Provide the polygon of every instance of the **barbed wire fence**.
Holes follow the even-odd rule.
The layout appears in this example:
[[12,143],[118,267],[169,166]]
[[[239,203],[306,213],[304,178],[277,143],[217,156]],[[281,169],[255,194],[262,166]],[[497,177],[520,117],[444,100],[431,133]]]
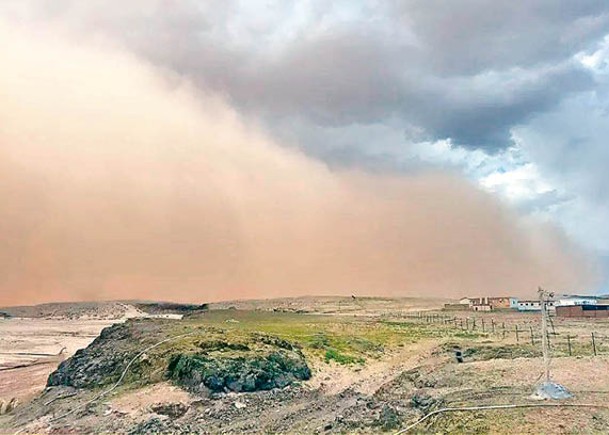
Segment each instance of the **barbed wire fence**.
[[[397,314],[398,318],[407,320],[416,323],[443,325],[461,331],[466,339],[468,334],[478,334],[491,336],[520,346],[539,346],[542,341],[542,331],[536,318],[527,319],[517,323],[512,319],[508,320],[491,317],[449,315],[445,313],[418,311]],[[548,345],[554,356],[592,356],[609,355],[609,335],[594,330],[576,333],[570,331],[562,325],[558,329],[551,319],[547,333]],[[590,326],[594,326],[594,321],[590,321]]]
[[[584,322],[562,322],[557,330],[555,323],[548,311],[547,298],[553,296],[553,292],[548,292],[539,287],[539,292],[541,307],[541,321],[536,328],[532,321],[524,325],[517,322],[505,322],[505,318],[501,319],[500,328],[496,318],[490,318],[449,316],[444,313],[423,312],[409,313],[404,316],[412,322],[439,323],[450,328],[457,328],[462,332],[474,336],[498,336],[500,340],[513,343],[516,347],[525,346],[528,338],[532,349],[541,347],[544,361],[544,371],[537,380],[536,384],[545,374],[545,381],[538,385],[533,397],[557,399],[573,398],[572,394],[564,387],[551,380],[550,361],[554,356],[585,354],[596,356],[609,353],[606,343],[608,337],[590,326],[609,326],[607,322],[597,323],[589,318],[583,318]],[[572,406],[586,408],[609,409],[609,405],[594,403],[534,403],[478,404],[470,406],[447,407],[430,411],[393,435],[401,435],[414,430],[416,426],[439,414],[454,412],[476,412],[503,409],[529,408],[542,406],[561,407]],[[574,329],[578,331],[584,329],[584,333],[572,334]],[[514,336],[510,337],[512,326]]]

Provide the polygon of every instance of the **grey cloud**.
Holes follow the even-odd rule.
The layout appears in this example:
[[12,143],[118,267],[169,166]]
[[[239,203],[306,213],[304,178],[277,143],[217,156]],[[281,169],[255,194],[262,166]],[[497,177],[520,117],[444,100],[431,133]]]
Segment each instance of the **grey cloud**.
[[[609,20],[609,5],[603,1],[584,0],[567,4],[543,0],[529,2],[465,0],[458,2],[415,1],[375,2],[344,2],[340,10],[354,12],[344,20],[335,5],[320,1],[309,2],[307,12],[298,11],[299,2],[258,3],[258,7],[233,1],[194,2],[131,1],[118,8],[109,8],[106,2],[65,0],[41,2],[8,1],[12,15],[26,19],[56,20],[84,33],[99,32],[119,39],[129,47],[154,62],[178,71],[200,85],[223,93],[244,112],[262,118],[277,131],[286,131],[295,119],[312,127],[332,128],[375,124],[394,117],[402,121],[391,126],[399,131],[412,125],[426,132],[427,138],[450,138],[459,145],[495,150],[508,144],[512,125],[523,123],[533,115],[552,108],[566,96],[591,87],[590,76],[570,60],[574,54],[593,45],[606,31]],[[352,158],[374,154],[374,144],[359,144]],[[303,142],[299,143],[307,152],[316,153]]]
[[609,161],[609,148],[606,141],[609,136],[609,118],[607,111],[606,86],[602,86],[595,92],[582,93],[566,100],[555,110],[536,117],[527,124],[514,129],[514,134],[521,147],[527,151],[540,169],[544,177],[571,197],[570,201],[562,207],[558,205],[552,217],[564,226],[570,234],[585,244],[609,252],[609,232],[605,223],[609,220],[609,173],[606,166]]
[[448,2],[440,0],[419,1],[399,0],[392,4],[404,24],[412,27],[426,53],[424,61],[429,68],[446,75],[472,75],[485,70],[501,70],[516,67],[528,67],[539,64],[560,62],[574,53],[588,47],[589,43],[606,33],[609,20],[609,8],[604,0],[588,0],[573,2],[557,2],[553,0],[538,0],[526,2],[475,0],[465,0]]
[[568,95],[590,88],[594,83],[589,74],[571,60],[555,67],[528,71],[517,71],[500,74],[491,74],[477,86],[475,78],[445,79],[437,83],[438,94],[434,101],[442,101],[442,95],[446,96],[441,106],[448,116],[434,116],[435,103],[428,107],[427,122],[440,137],[454,138],[455,142],[464,146],[491,149],[503,147],[511,143],[510,132],[512,126],[523,123],[536,114],[552,108]]

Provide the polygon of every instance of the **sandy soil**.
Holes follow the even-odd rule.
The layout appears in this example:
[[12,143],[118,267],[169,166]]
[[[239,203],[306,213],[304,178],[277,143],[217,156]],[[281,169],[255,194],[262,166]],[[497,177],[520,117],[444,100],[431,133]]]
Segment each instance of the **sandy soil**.
[[178,403],[187,404],[197,399],[197,398],[182,389],[168,382],[164,382],[154,385],[148,386],[144,388],[137,390],[132,393],[124,395],[108,403],[109,409],[120,414],[126,414],[133,417],[145,413],[149,413],[152,406],[161,403]]
[[11,318],[0,320],[0,400],[6,401],[16,397],[22,404],[44,389],[48,375],[52,372],[63,359],[69,357],[77,350],[85,347],[97,336],[104,327],[111,325],[114,321],[104,320],[59,320]]
[[370,362],[363,367],[349,367],[335,363],[329,364],[321,362],[313,366],[314,376],[307,384],[311,389],[318,389],[329,395],[335,395],[350,389],[359,393],[370,395],[376,393],[380,387],[392,381],[402,372],[412,369],[431,356],[431,352],[438,345],[434,340],[415,344],[398,350],[377,361]]
[[159,317],[179,320],[183,316],[169,314],[151,315],[143,312],[132,305],[121,302],[87,302],[85,303],[68,303],[46,304],[28,307],[8,307],[1,310],[15,316],[25,316],[0,319],[0,400],[6,401],[16,398],[22,403],[29,400],[44,389],[48,375],[55,370],[59,363],[72,355],[79,349],[84,348],[97,337],[103,328],[130,318],[145,317]]

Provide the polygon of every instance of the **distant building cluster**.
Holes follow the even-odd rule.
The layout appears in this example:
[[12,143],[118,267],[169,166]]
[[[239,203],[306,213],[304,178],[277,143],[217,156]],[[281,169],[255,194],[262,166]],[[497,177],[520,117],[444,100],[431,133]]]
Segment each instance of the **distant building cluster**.
[[[555,312],[558,317],[609,317],[609,298],[606,296],[589,296],[567,295],[561,295],[546,303],[548,310]],[[483,297],[465,297],[459,300],[459,303],[451,304],[445,304],[445,310],[454,311],[480,311],[485,312],[497,310],[512,310],[522,312],[537,312],[541,311],[541,302],[538,300],[521,300],[518,298],[510,296],[487,296]]]
[[472,298],[468,297],[460,299],[459,304],[451,304],[453,309],[477,311],[491,311],[501,309],[516,309],[518,304],[518,298],[507,296],[503,296],[493,297],[489,296],[487,297],[476,297]]

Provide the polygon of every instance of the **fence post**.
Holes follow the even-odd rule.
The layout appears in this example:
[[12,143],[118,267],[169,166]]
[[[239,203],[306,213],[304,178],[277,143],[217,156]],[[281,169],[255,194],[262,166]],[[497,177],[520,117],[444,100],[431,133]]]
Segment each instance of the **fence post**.
[[465,321],[466,330],[469,330],[469,318],[466,318]]
[[534,347],[535,341],[534,343],[534,338],[532,326],[530,326],[529,329],[530,329],[531,343]]
[[517,343],[519,343],[519,334],[518,325],[515,325],[515,329],[516,339]]
[[492,331],[493,335],[495,332],[495,323],[494,319],[491,319],[491,323]]
[[591,334],[593,350],[594,354],[594,356],[597,356],[597,351],[595,341],[595,336],[593,331]]
[[485,330],[485,324],[484,319],[481,320],[482,326],[482,331],[484,334]]
[[472,331],[475,330],[476,324],[476,320],[475,316],[472,320]]
[[570,335],[567,334],[567,340],[569,356],[572,356],[571,339],[570,341],[571,338]]

